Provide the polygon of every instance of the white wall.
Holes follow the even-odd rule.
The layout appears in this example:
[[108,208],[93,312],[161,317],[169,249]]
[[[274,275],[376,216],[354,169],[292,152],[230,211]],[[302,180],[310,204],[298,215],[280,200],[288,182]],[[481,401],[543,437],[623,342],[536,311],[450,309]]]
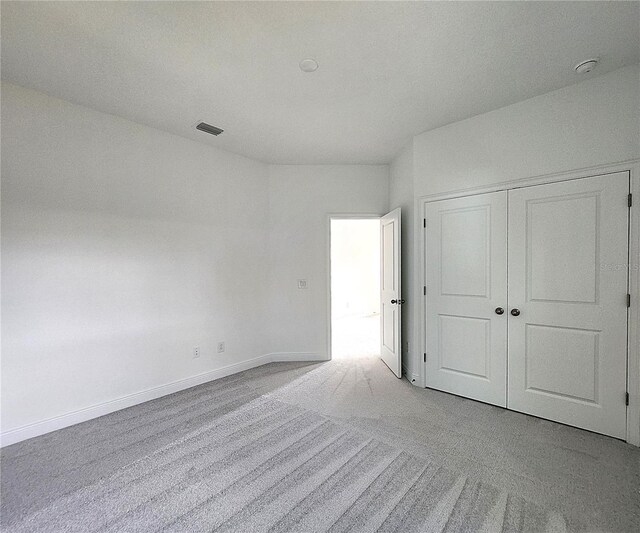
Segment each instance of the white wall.
[[[294,357],[327,357],[327,213],[386,213],[388,205],[388,166],[273,167],[10,84],[2,83],[2,431],[4,444],[140,401],[167,391],[167,383],[175,390],[240,367],[273,352]],[[309,279],[309,289],[300,292],[296,287],[297,278]],[[226,342],[226,354],[216,354],[216,343]],[[200,359],[191,357],[195,345],[201,348]]]
[[413,340],[414,333],[413,329],[415,312],[421,301],[417,295],[414,278],[413,251],[415,246],[414,239],[414,222],[415,212],[414,205],[413,144],[409,144],[394,160],[390,166],[390,183],[389,193],[390,209],[401,208],[402,214],[402,229],[401,242],[402,248],[401,259],[402,281],[402,297],[407,301],[402,307],[402,362],[407,374],[407,378],[411,381],[415,372],[415,359],[412,355],[415,351],[416,346]]
[[[271,352],[312,353],[324,358],[328,356],[328,214],[385,214],[388,207],[388,166],[330,166],[273,165],[269,167],[270,215],[269,219],[270,251],[270,314],[268,324]],[[308,288],[304,290],[297,289],[297,279],[308,279]]]
[[640,157],[640,68],[635,65],[487,113],[418,135],[414,139],[415,177],[414,189],[416,197],[488,185],[514,179],[538,176],[623,161]]
[[[12,85],[2,84],[2,428],[3,432],[218,368],[266,353],[267,253],[268,180],[267,165]],[[226,341],[226,354],[216,354],[216,341]],[[201,358],[192,359],[192,346],[201,346]]]

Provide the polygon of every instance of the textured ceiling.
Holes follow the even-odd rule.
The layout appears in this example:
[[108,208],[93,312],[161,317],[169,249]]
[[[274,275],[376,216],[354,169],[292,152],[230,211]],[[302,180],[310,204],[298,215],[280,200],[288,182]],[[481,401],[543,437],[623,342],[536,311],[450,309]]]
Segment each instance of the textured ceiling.
[[[639,2],[246,2],[2,2],[2,79],[269,163],[387,163],[414,134],[538,95],[640,61]],[[598,55],[602,61],[593,73],[580,77],[572,71],[575,62]],[[215,138],[193,129],[201,119],[226,130]],[[321,67],[314,73],[301,73],[297,64],[305,57],[315,58]]]

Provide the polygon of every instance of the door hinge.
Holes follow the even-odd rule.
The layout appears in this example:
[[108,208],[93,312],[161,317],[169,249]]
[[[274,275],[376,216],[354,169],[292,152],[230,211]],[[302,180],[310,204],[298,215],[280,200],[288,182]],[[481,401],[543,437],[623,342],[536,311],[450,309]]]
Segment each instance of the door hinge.
[[423,218],[423,227],[426,228],[426,218]]
[[629,294],[627,294],[627,308],[630,308],[631,306],[631,295]]
[[426,286],[423,286],[423,295],[427,296],[426,295]]
[[423,360],[425,364],[426,362],[426,358],[427,354],[425,352],[423,355]]
[[629,193],[628,196],[628,207],[631,207],[632,205],[632,193]]
[[627,391],[625,394],[625,405],[628,406],[629,406],[629,394]]

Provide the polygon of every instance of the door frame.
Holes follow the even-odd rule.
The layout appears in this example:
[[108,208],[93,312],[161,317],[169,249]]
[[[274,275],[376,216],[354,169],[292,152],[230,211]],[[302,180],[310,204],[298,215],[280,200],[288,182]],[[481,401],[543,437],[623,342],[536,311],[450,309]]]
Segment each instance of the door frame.
[[380,219],[385,214],[375,214],[367,213],[363,214],[351,213],[332,213],[327,214],[326,229],[326,250],[327,282],[327,359],[332,360],[332,311],[331,291],[332,287],[331,272],[331,220],[338,220]]
[[[628,172],[630,181],[630,190],[633,196],[633,205],[630,211],[629,222],[629,260],[628,289],[631,296],[631,305],[627,313],[628,327],[627,350],[627,389],[629,396],[629,403],[627,407],[626,441],[640,448],[640,158],[618,163],[591,167],[570,171],[504,181],[480,187],[472,187],[449,192],[418,197],[415,201],[415,227],[423,230],[415,232],[414,250],[418,251],[414,260],[416,271],[420,273],[416,278],[426,287],[426,233],[423,226],[425,216],[426,204],[435,201],[509,190],[532,186],[599,176],[621,172]],[[416,346],[422,346],[420,353],[414,353],[415,368],[420,369],[418,386],[426,387],[426,366],[422,357],[422,352],[426,352],[426,298],[423,294],[421,298],[415,298],[422,303],[413,308],[419,325],[415,328]],[[415,294],[422,293],[422,288],[416,287]]]

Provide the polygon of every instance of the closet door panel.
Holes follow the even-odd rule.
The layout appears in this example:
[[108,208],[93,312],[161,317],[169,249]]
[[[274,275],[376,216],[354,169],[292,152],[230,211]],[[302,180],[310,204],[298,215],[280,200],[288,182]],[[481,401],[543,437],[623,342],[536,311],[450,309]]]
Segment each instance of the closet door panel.
[[496,314],[496,308],[506,308],[506,266],[506,192],[493,193],[428,203],[426,207],[425,253],[426,277],[426,382],[429,387],[501,406],[506,406],[506,345],[507,321],[506,314]]
[[531,187],[509,191],[509,240],[508,285],[509,311],[518,310],[518,316],[509,315],[508,386],[508,408],[624,439],[626,427],[626,410],[624,399],[626,376],[627,310],[626,304],[627,284],[628,195],[629,181],[627,172]]

